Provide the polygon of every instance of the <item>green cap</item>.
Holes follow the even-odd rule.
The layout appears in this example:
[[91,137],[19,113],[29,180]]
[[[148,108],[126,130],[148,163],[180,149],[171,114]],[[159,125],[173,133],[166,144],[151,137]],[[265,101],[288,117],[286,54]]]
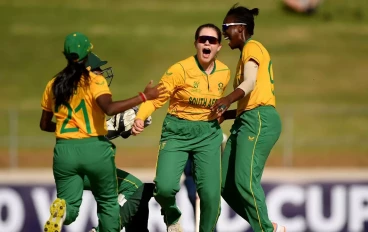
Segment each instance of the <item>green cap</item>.
[[91,53],[88,54],[88,58],[86,63],[86,67],[90,67],[91,69],[92,70],[100,67],[108,63],[107,61],[103,61],[95,54],[91,52]]
[[[66,36],[64,43],[64,54],[65,56],[68,60],[79,61],[85,58],[91,51],[93,47],[87,36],[79,32],[75,32]],[[77,54],[75,55],[72,54]]]

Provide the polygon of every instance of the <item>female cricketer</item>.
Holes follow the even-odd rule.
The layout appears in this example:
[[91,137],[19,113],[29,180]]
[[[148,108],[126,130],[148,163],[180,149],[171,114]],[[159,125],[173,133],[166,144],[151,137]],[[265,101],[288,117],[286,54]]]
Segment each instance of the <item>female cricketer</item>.
[[206,24],[198,27],[195,33],[195,40],[194,44],[197,51],[196,55],[190,57],[175,64],[168,69],[159,82],[164,85],[169,92],[154,101],[149,101],[141,105],[132,129],[133,134],[139,134],[143,129],[143,120],[170,99],[168,113],[163,124],[156,170],[154,197],[163,209],[164,220],[168,227],[168,231],[182,231],[179,221],[181,213],[175,202],[175,196],[180,188],[180,179],[189,156],[192,157],[194,177],[200,199],[200,232],[209,232],[214,230],[220,211],[220,188],[221,184],[220,149],[223,134],[218,122],[216,113],[211,112],[210,107],[222,96],[230,78],[230,69],[215,57],[221,48],[221,30],[213,24]]
[[[284,227],[271,222],[268,215],[264,192],[261,186],[261,179],[265,164],[270,152],[280,135],[281,131],[281,121],[278,113],[275,108],[274,81],[271,57],[265,47],[259,42],[251,38],[254,32],[254,16],[258,15],[259,10],[256,8],[251,10],[241,6],[234,5],[228,12],[224,19],[222,28],[225,39],[229,41],[230,49],[239,49],[241,53],[234,81],[234,91],[227,96],[220,99],[212,106],[212,110],[219,113],[221,123],[224,119],[236,119],[231,129],[231,134],[227,142],[222,159],[222,196],[232,209],[249,222],[254,231],[259,232],[285,231]],[[236,110],[226,111],[234,101],[238,101]]]
[[[120,222],[115,160],[115,146],[103,136],[107,134],[105,118],[105,114],[112,116],[139,104],[148,99],[154,99],[164,92],[164,88],[157,86],[151,88],[151,82],[140,95],[121,101],[112,101],[112,96],[105,78],[95,74],[86,69],[85,64],[93,47],[88,38],[83,33],[75,32],[66,36],[64,43],[64,53],[68,65],[48,83],[44,92],[41,104],[43,110],[40,122],[40,130],[56,133],[56,144],[54,150],[53,171],[58,197],[50,206],[50,217],[45,224],[44,232],[60,232],[63,224],[67,225],[73,222],[77,217],[82,199],[83,187],[83,179],[86,175],[90,181],[92,192],[97,202],[100,232],[115,232],[120,230]],[[56,123],[52,121],[54,115],[56,119]]]
[[[144,232],[148,232],[149,202],[153,196],[154,183],[142,183],[142,181],[133,175],[123,170],[117,168],[116,170],[118,185],[118,202],[120,206],[121,227],[125,229],[126,232],[133,232],[137,231]],[[107,128],[108,132],[105,136],[109,141],[119,137],[122,137],[126,139],[131,136],[131,127],[134,121],[134,119],[138,110],[138,107],[134,107],[116,115],[107,120]],[[97,75],[102,75],[106,78],[109,87],[114,76],[112,67],[102,69],[102,66],[106,65],[108,62],[100,59],[97,55],[92,52],[88,55],[86,66],[92,72]],[[84,178],[84,190],[91,190],[91,183],[86,175]],[[145,127],[150,125],[152,122],[152,118],[148,117],[145,121]],[[97,227],[91,229],[90,232],[100,232],[98,225]]]

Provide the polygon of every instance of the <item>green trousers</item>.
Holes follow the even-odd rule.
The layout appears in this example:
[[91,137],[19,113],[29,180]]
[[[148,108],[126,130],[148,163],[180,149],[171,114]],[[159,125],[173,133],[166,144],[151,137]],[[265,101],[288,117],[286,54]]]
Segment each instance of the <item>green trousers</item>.
[[82,200],[84,176],[87,176],[91,182],[91,190],[97,203],[97,211],[99,222],[101,232],[115,232],[120,231],[120,222],[118,198],[115,159],[115,146],[102,136],[83,139],[58,139],[54,149],[53,170],[57,193],[57,197],[65,200],[67,205],[66,218],[64,222],[65,225],[71,224],[77,218]]
[[[135,232],[133,231],[148,232],[149,202],[153,195],[154,183],[149,183],[143,184],[138,178],[131,174],[120,169],[116,170],[118,182],[119,203],[120,207],[121,227],[125,227],[125,232]],[[85,176],[84,181],[84,190],[91,190],[91,185],[89,180],[87,176]],[[100,231],[97,226],[96,231]]]
[[217,222],[220,213],[221,187],[221,179],[220,148],[222,140],[222,131],[217,121],[212,121],[208,122],[202,121],[191,121],[180,119],[168,114],[163,122],[163,126],[157,163],[156,170],[156,176],[154,180],[156,187],[154,193],[155,198],[162,208],[165,222],[168,225],[174,224],[179,220],[181,213],[176,204],[175,199],[175,195],[180,189],[180,179],[189,156],[193,161],[193,172],[198,194],[200,198],[200,232],[208,232],[213,231]]
[[261,178],[263,173],[264,167],[271,150],[281,134],[281,123],[279,115],[274,107],[270,106],[261,106],[252,110],[243,112],[234,122],[233,126],[222,157],[222,197],[236,213],[249,222],[252,228],[256,232],[273,232],[273,225],[269,219],[265,199],[265,195],[261,185]]

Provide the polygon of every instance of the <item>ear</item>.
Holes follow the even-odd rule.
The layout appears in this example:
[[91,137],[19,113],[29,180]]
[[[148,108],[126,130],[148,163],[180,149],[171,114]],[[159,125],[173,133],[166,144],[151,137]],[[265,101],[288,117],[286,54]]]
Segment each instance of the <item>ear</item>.
[[242,33],[245,29],[246,28],[242,25],[238,25],[237,27],[237,31],[240,33]]
[[222,46],[220,43],[217,49],[217,53],[218,52],[221,50]]

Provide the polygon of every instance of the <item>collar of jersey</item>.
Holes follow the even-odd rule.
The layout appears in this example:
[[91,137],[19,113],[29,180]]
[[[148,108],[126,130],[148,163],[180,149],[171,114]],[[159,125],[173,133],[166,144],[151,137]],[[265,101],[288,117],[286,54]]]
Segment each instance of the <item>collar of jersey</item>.
[[[194,55],[194,58],[199,69],[206,75],[207,75],[207,74],[203,68],[200,64],[198,60],[197,55]],[[216,69],[216,59],[214,62],[214,66],[212,71],[211,71],[210,75],[214,73]]]
[[[248,42],[249,41],[252,39],[251,37],[249,38],[245,41],[243,49],[244,49],[245,46]],[[241,59],[242,57],[242,52],[241,50],[240,57]]]

